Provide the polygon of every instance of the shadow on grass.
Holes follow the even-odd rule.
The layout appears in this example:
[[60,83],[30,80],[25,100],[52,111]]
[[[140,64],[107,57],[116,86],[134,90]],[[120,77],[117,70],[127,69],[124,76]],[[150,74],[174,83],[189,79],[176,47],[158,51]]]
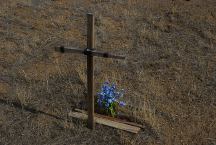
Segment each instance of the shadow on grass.
[[[21,104],[18,102],[13,101],[9,100],[0,99],[0,104],[7,105],[7,106],[16,108],[22,110],[26,110],[24,111],[30,112],[36,114],[43,114],[54,118],[57,119],[64,121],[65,119],[61,117],[51,114],[45,112],[40,110],[38,110],[34,108],[27,106],[25,106]],[[156,140],[161,141],[160,137],[159,136],[155,130],[151,127],[151,125],[145,122],[144,125],[145,127],[141,129],[143,129],[147,131],[146,133],[149,133],[147,134],[151,136]],[[76,120],[72,120],[75,121],[79,119],[74,119]]]
[[60,120],[65,120],[64,118],[51,114],[45,112],[40,110],[37,110],[37,109],[22,105],[20,103],[13,101],[8,100],[0,99],[0,104],[6,105],[12,107],[22,110],[23,110],[36,114],[43,114]]

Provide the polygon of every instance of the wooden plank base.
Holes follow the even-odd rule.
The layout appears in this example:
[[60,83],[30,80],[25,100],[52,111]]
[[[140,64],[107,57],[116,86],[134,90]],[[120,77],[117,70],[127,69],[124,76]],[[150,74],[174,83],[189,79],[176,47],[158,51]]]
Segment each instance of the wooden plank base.
[[[139,132],[141,128],[136,126],[131,125],[117,121],[106,118],[103,118],[101,114],[101,116],[97,115],[95,115],[95,122],[99,124],[105,125],[111,127],[119,129],[133,133],[137,133]],[[68,116],[80,119],[85,120],[88,118],[87,114],[83,112],[77,112],[71,111],[68,115]]]
[[[133,126],[134,126],[144,129],[143,125],[138,124],[133,122],[128,122],[130,121],[123,120],[116,118],[115,118],[108,116],[103,115],[95,113],[95,116],[106,119],[118,122],[126,124]],[[87,114],[87,111],[79,109],[75,109],[76,112],[78,112],[82,113]]]

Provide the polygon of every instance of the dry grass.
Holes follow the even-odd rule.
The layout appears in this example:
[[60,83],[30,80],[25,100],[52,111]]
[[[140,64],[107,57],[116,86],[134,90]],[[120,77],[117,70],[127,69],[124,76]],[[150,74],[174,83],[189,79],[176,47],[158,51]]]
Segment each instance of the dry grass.
[[[87,1],[47,0],[32,6],[31,1],[23,0],[2,0],[0,12],[0,103],[0,144],[113,144],[164,144],[168,145],[177,144],[202,144],[211,145],[216,144],[216,108],[216,60],[216,4],[214,0],[178,1],[126,0],[128,1],[95,0]],[[96,32],[97,38],[96,47],[101,50],[106,50],[127,55],[127,61],[104,60],[99,58],[95,59],[95,81],[97,90],[102,82],[106,80],[117,82],[119,86],[126,89],[125,99],[128,105],[123,111],[133,120],[144,125],[145,129],[137,135],[133,135],[98,125],[96,131],[86,130],[85,123],[67,117],[67,113],[74,107],[85,107],[86,85],[86,64],[85,57],[71,54],[60,55],[53,51],[54,46],[62,44],[83,48],[86,46],[86,23],[85,16],[86,12],[93,12],[96,17]]]

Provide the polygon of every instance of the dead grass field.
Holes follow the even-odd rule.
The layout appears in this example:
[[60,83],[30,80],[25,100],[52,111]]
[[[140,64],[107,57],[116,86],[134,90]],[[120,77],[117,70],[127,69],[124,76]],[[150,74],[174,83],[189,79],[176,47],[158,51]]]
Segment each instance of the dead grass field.
[[[83,145],[87,144],[96,145],[117,145],[121,144],[128,145],[152,145],[156,144],[173,145],[216,145],[216,0],[164,0],[160,1],[150,0],[45,0],[33,5],[30,0],[0,0],[0,145],[64,145]],[[116,83],[126,90],[125,99],[128,105],[123,111],[134,121],[142,124],[146,128],[136,135],[98,125],[94,131],[90,131],[85,127],[86,123],[81,121],[70,118],[67,115],[70,110],[75,107],[83,108],[86,94],[86,57],[73,54],[59,54],[54,51],[54,47],[61,44],[82,48],[86,48],[86,15],[89,11],[96,15],[96,32],[97,38],[96,45],[97,49],[127,55],[127,60],[123,61],[96,59],[95,74],[96,90],[106,79]]]

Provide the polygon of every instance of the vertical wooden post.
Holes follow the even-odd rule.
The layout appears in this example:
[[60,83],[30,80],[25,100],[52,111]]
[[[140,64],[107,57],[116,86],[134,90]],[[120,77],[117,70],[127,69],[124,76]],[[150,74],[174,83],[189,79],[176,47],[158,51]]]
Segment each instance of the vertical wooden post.
[[[87,86],[88,92],[87,96],[88,100],[88,123],[87,121],[88,128],[93,129],[94,129],[95,125],[94,120],[94,80],[94,72],[93,55],[92,56],[91,51],[88,51],[91,53],[88,53],[87,58]],[[94,35],[94,18],[93,14],[87,14],[87,49],[92,50],[94,47],[95,40]]]

